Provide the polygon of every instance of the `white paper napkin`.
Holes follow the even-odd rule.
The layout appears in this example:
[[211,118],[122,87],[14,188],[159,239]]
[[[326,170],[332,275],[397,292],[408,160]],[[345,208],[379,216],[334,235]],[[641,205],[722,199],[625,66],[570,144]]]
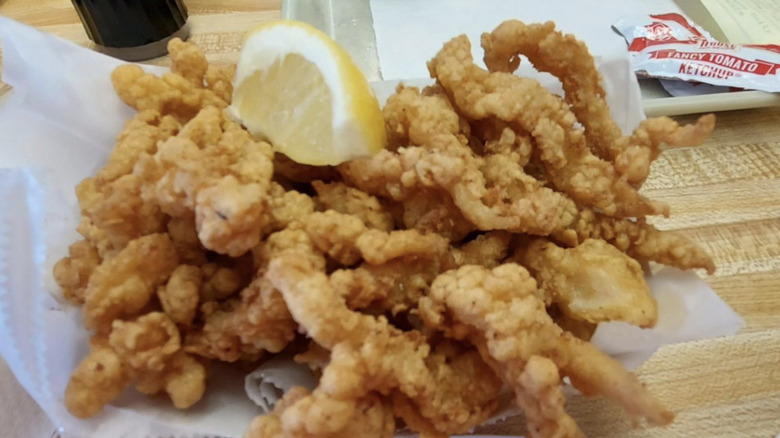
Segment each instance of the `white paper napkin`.
[[[79,310],[61,301],[51,276],[53,262],[65,255],[67,246],[77,238],[78,210],[73,188],[81,179],[94,173],[105,161],[116,135],[131,113],[116,96],[111,87],[109,74],[120,62],[0,17],[0,40],[3,51],[3,80],[15,88],[0,103],[0,310],[0,352],[24,387],[68,437],[193,437],[203,435],[238,437],[259,410],[245,395],[243,376],[214,366],[206,398],[192,409],[183,412],[172,408],[169,402],[136,394],[131,390],[97,416],[88,420],[77,420],[66,411],[63,404],[63,393],[70,373],[87,351],[88,333],[83,329]],[[660,344],[705,338],[738,332],[742,320],[728,308],[706,284],[689,272],[671,280],[673,284],[685,284],[687,296],[679,310],[685,331],[669,328],[660,340],[642,335],[644,343],[620,341],[614,348],[621,348],[621,354],[651,354]],[[637,99],[631,98],[624,101],[626,114],[641,114]],[[638,93],[633,82],[624,82],[623,94],[634,96]],[[696,306],[705,305],[714,310],[709,314],[699,313]],[[377,84],[378,95],[392,89],[386,84]],[[634,124],[639,121],[633,116],[624,119],[622,123]],[[601,345],[607,349],[611,343],[604,341]]]

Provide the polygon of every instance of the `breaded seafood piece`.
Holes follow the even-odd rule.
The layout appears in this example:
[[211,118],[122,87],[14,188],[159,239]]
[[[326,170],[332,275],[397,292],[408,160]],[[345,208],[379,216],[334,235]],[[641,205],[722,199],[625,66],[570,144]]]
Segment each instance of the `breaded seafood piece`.
[[84,293],[84,318],[86,327],[104,333],[109,330],[113,321],[118,318],[135,316],[147,305],[159,286],[165,283],[178,264],[178,256],[174,246],[167,234],[151,234],[132,241],[112,259],[104,261],[94,272],[90,278]]
[[[421,298],[420,307],[421,315],[426,324],[444,330],[447,335],[455,339],[467,339],[478,348],[483,358],[504,381],[513,388],[518,405],[525,410],[531,437],[579,437],[583,434],[562,407],[562,398],[556,380],[560,383],[560,377],[550,373],[550,360],[560,371],[562,376],[569,376],[574,386],[587,395],[599,394],[614,399],[634,420],[642,418],[653,424],[668,424],[675,416],[649,394],[642,384],[616,361],[589,344],[561,330],[546,312],[544,302],[534,280],[526,270],[517,264],[506,263],[491,270],[481,266],[469,265],[440,275],[433,283],[429,296]],[[536,416],[539,405],[549,405],[544,399],[549,399],[551,409],[541,417]],[[534,355],[547,359],[529,366]]]
[[143,182],[143,197],[159,206],[163,212],[173,217],[194,216],[200,242],[208,249],[235,257],[245,253],[259,242],[263,226],[267,222],[269,193],[273,171],[272,162],[273,152],[267,143],[254,141],[248,133],[235,123],[225,119],[217,107],[206,107],[185,125],[178,134],[159,144],[157,152],[141,159],[135,169],[134,176]]
[[544,292],[546,304],[554,303],[568,316],[574,319],[595,323],[610,321],[622,321],[641,327],[653,327],[657,319],[657,304],[644,277],[644,271],[639,263],[605,241],[596,239],[587,239],[576,247],[564,249],[545,239],[538,239],[525,248],[518,250],[516,256],[520,263],[530,270],[536,278],[539,288]]

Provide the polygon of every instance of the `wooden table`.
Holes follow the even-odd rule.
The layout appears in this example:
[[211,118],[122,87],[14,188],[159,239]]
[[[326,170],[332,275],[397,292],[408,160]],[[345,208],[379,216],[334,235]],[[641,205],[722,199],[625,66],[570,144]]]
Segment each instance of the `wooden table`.
[[[737,336],[671,346],[661,349],[639,371],[640,377],[661,400],[677,413],[677,420],[669,428],[632,430],[622,413],[602,400],[571,399],[569,408],[589,437],[775,437],[780,431],[780,107],[720,113],[716,130],[709,141],[699,148],[668,150],[654,166],[652,177],[646,185],[646,195],[671,203],[673,214],[670,219],[658,221],[659,228],[683,230],[710,250],[718,266],[718,273],[708,278],[709,284],[747,321],[747,327]],[[258,22],[279,16],[280,0],[186,0],[191,15],[192,39],[204,48],[210,60],[223,62],[236,61],[243,32]],[[38,438],[48,435],[53,428],[31,399],[19,386],[4,364],[0,362],[0,423],[3,437]],[[87,46],[89,41],[68,0],[0,0],[0,13]],[[520,420],[514,419],[499,425],[483,429],[484,433],[516,434],[521,432]]]

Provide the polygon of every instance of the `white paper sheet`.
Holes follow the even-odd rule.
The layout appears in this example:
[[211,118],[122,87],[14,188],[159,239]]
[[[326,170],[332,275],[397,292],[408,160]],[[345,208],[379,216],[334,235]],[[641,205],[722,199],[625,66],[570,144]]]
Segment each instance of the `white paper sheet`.
[[528,23],[555,20],[558,29],[575,35],[586,43],[593,55],[614,57],[628,54],[624,39],[612,30],[611,26],[619,18],[629,14],[682,12],[672,0],[604,0],[597,2],[564,0],[371,0],[371,5],[380,67],[384,80],[427,77],[426,61],[433,57],[445,42],[459,34],[466,34],[472,42],[472,52],[475,60],[481,63],[483,53],[479,44],[481,34],[492,30],[504,20],[517,19]]
[[[206,398],[192,409],[178,412],[169,402],[138,395],[131,390],[97,416],[88,420],[75,419],[63,407],[63,393],[70,373],[86,353],[88,333],[83,329],[79,312],[59,299],[51,275],[52,263],[66,254],[66,248],[77,237],[78,211],[73,188],[81,179],[91,174],[105,162],[115,136],[131,113],[119,100],[111,89],[109,73],[120,62],[0,17],[0,40],[3,51],[3,80],[14,87],[10,96],[0,101],[0,273],[0,352],[24,387],[68,437],[193,437],[203,435],[239,437],[259,409],[244,394],[243,377],[215,367]],[[685,321],[663,332],[665,337],[657,339],[643,332],[644,343],[621,340],[615,346],[623,355],[652,353],[658,345],[736,333],[742,325],[741,319],[728,308],[706,284],[689,272],[670,280],[687,288],[676,322]],[[638,111],[638,101],[628,99],[625,110],[628,115]],[[713,311],[708,314],[696,311],[698,306],[709,306]],[[624,93],[628,95],[636,94],[634,82]],[[601,345],[609,349],[610,342],[604,341]],[[625,119],[624,123],[634,123],[638,120]]]

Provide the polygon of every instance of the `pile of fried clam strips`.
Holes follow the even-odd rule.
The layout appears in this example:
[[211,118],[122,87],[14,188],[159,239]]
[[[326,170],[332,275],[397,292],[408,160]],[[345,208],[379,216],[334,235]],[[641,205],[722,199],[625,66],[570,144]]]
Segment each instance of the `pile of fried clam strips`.
[[[65,394],[66,407],[77,417],[92,417],[130,386],[144,394],[166,394],[176,408],[187,409],[206,396],[213,362],[228,362],[245,371],[278,354],[289,354],[319,376],[317,388],[289,390],[269,414],[258,416],[248,427],[245,437],[390,437],[402,425],[426,438],[465,433],[495,414],[504,387],[526,415],[529,437],[575,437],[584,435],[565,410],[561,386],[564,376],[583,394],[609,397],[635,421],[664,426],[674,418],[630,372],[588,342],[598,322],[620,321],[651,328],[657,320],[657,306],[645,281],[643,265],[653,262],[685,269],[715,270],[709,255],[682,234],[657,230],[645,218],[669,213],[668,206],[638,193],[664,146],[692,146],[701,143],[715,126],[711,115],[683,128],[669,118],[646,119],[630,136],[624,136],[611,117],[594,63],[584,44],[555,30],[554,25],[507,21],[481,39],[487,71],[474,64],[466,37],[451,39],[427,65],[436,84],[422,89],[400,86],[384,107],[388,144],[380,153],[332,167],[303,166],[275,153],[271,145],[255,139],[222,111],[231,103],[233,68],[209,65],[199,47],[176,40],[170,42],[171,73],[156,77],[131,64],[116,68],[111,79],[121,100],[138,111],[121,133],[106,165],[76,187],[82,215],[80,236],[53,271],[65,297],[83,308],[84,325],[93,332],[89,353],[74,370]],[[538,69],[560,78],[566,97],[553,95],[536,81],[513,75],[522,54]]]

